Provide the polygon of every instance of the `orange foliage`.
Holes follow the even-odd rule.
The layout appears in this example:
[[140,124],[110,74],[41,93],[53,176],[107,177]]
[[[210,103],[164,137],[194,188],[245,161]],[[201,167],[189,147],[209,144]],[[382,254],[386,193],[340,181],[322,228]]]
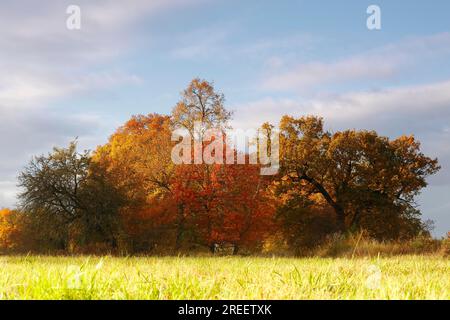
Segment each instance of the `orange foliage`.
[[15,221],[15,212],[9,209],[3,208],[5,209],[0,209],[0,249],[10,249],[14,248],[14,247],[17,242],[17,238],[19,234],[19,229]]
[[184,212],[188,225],[196,231],[205,245],[211,246],[217,243],[231,243],[237,246],[253,246],[261,243],[271,228],[273,220],[274,208],[268,200],[266,192],[267,179],[259,174],[260,167],[256,165],[240,164],[236,165],[183,165],[178,168],[176,178],[173,184],[175,200],[183,204]]

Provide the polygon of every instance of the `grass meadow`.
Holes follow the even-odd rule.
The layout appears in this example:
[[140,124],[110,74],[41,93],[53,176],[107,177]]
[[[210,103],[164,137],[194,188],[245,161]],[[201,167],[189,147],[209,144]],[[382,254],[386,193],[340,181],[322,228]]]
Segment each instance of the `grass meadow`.
[[0,256],[0,299],[7,299],[450,299],[450,259],[444,257],[419,255],[386,257],[330,258],[198,257],[99,257],[93,256],[63,257],[33,256]]

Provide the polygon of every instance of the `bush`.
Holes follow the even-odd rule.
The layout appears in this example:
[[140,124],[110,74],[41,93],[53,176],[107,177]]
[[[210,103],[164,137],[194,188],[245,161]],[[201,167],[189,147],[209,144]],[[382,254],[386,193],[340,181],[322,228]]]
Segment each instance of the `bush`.
[[378,241],[368,236],[367,231],[362,231],[357,234],[350,234],[346,236],[339,235],[335,235],[328,237],[326,242],[319,246],[311,254],[324,257],[344,257],[367,256],[376,256],[380,255],[385,256],[418,254],[425,254],[448,255],[449,243],[449,239],[437,240],[425,235],[421,235],[408,241]]

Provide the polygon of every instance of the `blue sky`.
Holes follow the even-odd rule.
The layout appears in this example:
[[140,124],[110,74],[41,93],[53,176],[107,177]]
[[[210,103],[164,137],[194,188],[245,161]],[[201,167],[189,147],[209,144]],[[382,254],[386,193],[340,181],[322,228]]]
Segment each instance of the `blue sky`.
[[[4,151],[0,165],[0,207],[15,204],[16,175],[32,155],[48,151],[55,145],[64,145],[77,136],[82,147],[92,149],[105,142],[110,134],[133,114],[158,112],[169,113],[179,97],[179,93],[193,77],[200,77],[212,81],[227,97],[227,107],[235,111],[234,126],[239,127],[255,126],[265,121],[277,122],[284,113],[295,115],[314,114],[323,116],[328,129],[335,130],[350,128],[373,129],[391,137],[414,133],[422,142],[423,149],[428,155],[439,157],[442,167],[441,172],[429,180],[430,185],[418,199],[424,216],[436,221],[435,234],[439,236],[450,230],[450,28],[450,3],[446,1],[301,1],[165,0],[31,1],[20,0],[0,2],[0,116],[3,120],[0,129],[0,145]],[[71,3],[81,7],[81,30],[67,30],[66,25],[66,9]],[[367,6],[375,4],[381,8],[381,30],[369,31],[366,26]]]

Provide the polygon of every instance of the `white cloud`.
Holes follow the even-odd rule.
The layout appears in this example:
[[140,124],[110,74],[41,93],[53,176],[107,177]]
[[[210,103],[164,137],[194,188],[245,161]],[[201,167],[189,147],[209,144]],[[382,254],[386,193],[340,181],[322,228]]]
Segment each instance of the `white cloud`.
[[389,78],[415,63],[418,60],[422,60],[428,58],[450,53],[450,33],[443,33],[430,36],[411,38],[401,42],[381,47],[365,53],[356,55],[340,60],[328,62],[316,61],[294,65],[290,65],[287,70],[275,72],[267,76],[262,82],[263,89],[278,90],[297,90],[301,91],[312,87],[324,84],[337,83],[341,84],[346,82],[363,80],[384,79]]
[[[65,113],[61,108],[49,107],[51,102],[108,89],[117,86],[141,84],[139,76],[114,66],[116,61],[126,54],[136,40],[133,30],[135,24],[143,19],[178,8],[197,3],[202,0],[136,0],[125,3],[120,0],[79,0],[75,2],[81,9],[81,30],[70,31],[66,27],[66,8],[74,1],[64,0],[55,2],[49,0],[35,1],[19,0],[15,1],[2,1],[0,5],[0,85],[0,149],[2,153],[0,164],[0,207],[14,205],[16,190],[15,186],[16,176],[19,171],[33,155],[48,151],[55,145],[65,145],[78,135],[81,146],[95,146],[107,131],[104,127],[105,119],[84,111],[76,113]],[[99,136],[100,128],[104,133]]]
[[[199,2],[199,0],[178,0],[170,1],[154,0],[150,1],[136,0],[125,5],[122,1],[93,1],[81,0],[77,2],[81,9],[82,24],[80,30],[68,30],[65,23],[67,6],[72,3],[68,1],[57,2],[51,1],[19,1],[0,4],[0,69],[0,107],[17,107],[21,105],[42,105],[50,99],[62,97],[80,91],[84,91],[92,85],[92,89],[104,88],[118,84],[139,82],[137,74],[126,74],[125,70],[111,72],[108,63],[112,62],[131,47],[130,42],[134,40],[130,28],[141,19],[175,7]],[[94,72],[89,69],[94,66],[100,71]],[[102,67],[109,71],[101,71]]]
[[[301,102],[290,99],[277,99],[269,98],[233,107],[236,111],[235,122],[242,125],[248,124],[257,125],[265,121],[277,122],[282,114],[290,114],[299,116],[309,114],[323,116],[326,121],[340,128],[344,126],[366,128],[368,124],[373,123],[377,129],[381,129],[386,132],[391,132],[401,128],[409,128],[408,133],[427,130],[431,128],[434,130],[445,131],[450,121],[450,81],[446,81],[432,84],[412,86],[407,86],[376,91],[365,91],[331,95],[324,95]],[[397,122],[387,123],[384,119],[391,119]],[[405,122],[404,127],[399,123]]]
[[113,71],[111,72],[106,72],[88,73],[77,76],[69,77],[63,75],[47,74],[34,74],[14,73],[7,77],[0,77],[0,115],[2,115],[2,111],[8,109],[21,110],[25,108],[33,108],[44,107],[46,102],[55,99],[97,90],[106,89],[121,85],[137,85],[143,81],[138,76],[131,74],[127,74],[120,71]]
[[16,181],[0,181],[0,209],[4,207],[9,207],[14,205],[16,201],[16,196],[17,192]]
[[424,121],[428,119],[436,120],[443,116],[450,117],[450,81],[431,84],[404,87],[375,91],[349,93],[341,95],[335,95],[311,101],[308,109],[312,112],[321,113],[326,117],[336,121],[348,122],[349,121],[360,121],[366,119],[383,118],[387,116],[401,121],[401,117],[406,120],[416,119]]

